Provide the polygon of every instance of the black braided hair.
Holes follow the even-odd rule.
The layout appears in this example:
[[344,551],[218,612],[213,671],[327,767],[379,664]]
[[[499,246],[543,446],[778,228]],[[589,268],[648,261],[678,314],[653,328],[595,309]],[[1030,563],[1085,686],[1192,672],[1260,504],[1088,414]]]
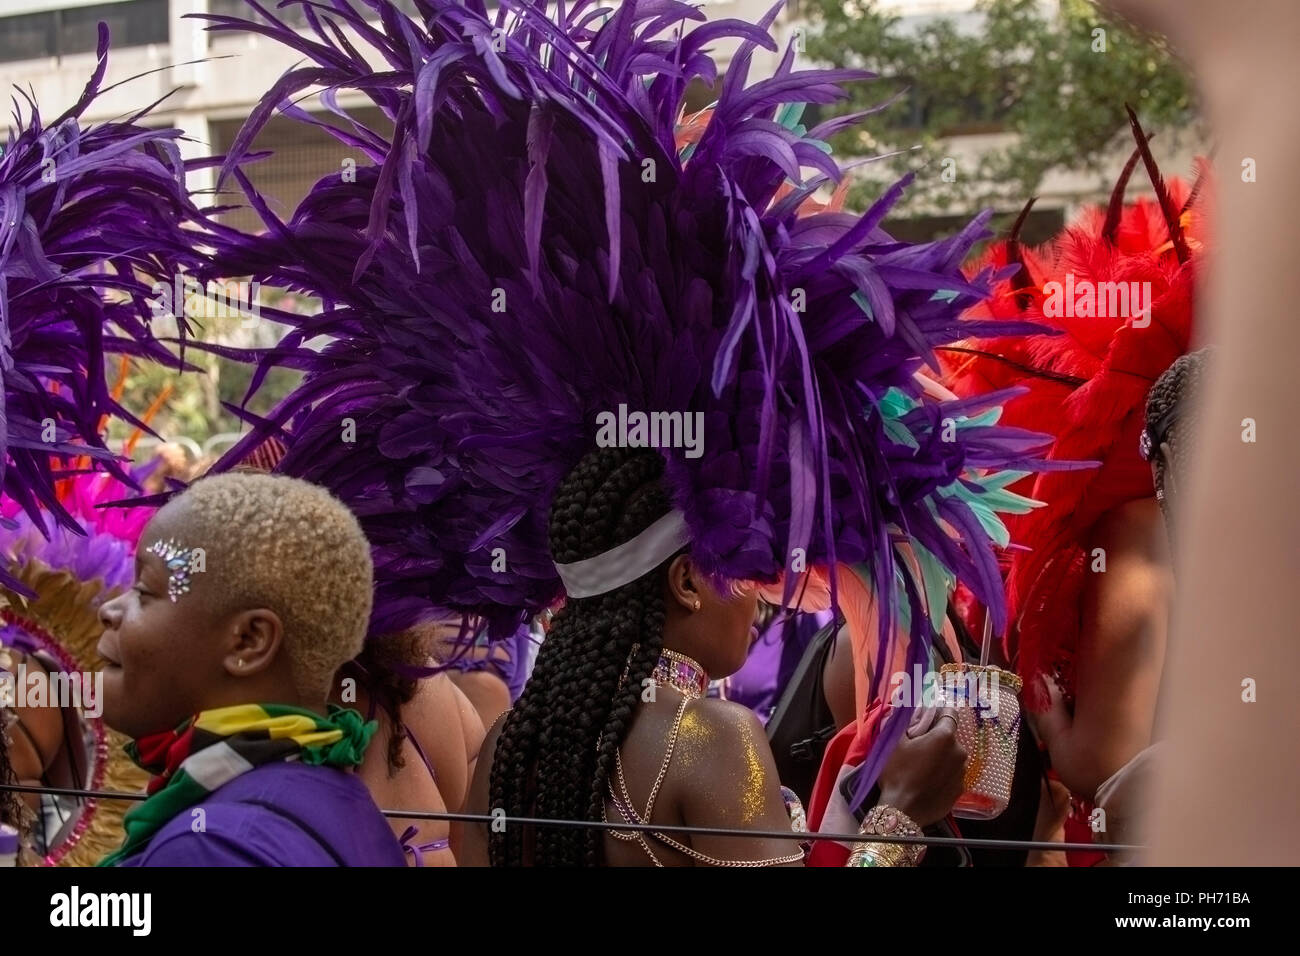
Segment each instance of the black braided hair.
[[[1180,357],[1160,376],[1149,391],[1146,409],[1146,430],[1151,439],[1151,459],[1155,464],[1155,485],[1163,507],[1165,479],[1168,469],[1178,469],[1178,446],[1180,442],[1186,447],[1187,442],[1181,437],[1192,433],[1198,404],[1194,401],[1201,387],[1202,379],[1211,357],[1211,349],[1204,348]],[[1168,442],[1171,460],[1166,460],[1159,447],[1161,442]]]
[[[600,821],[616,750],[622,744],[641,693],[642,681],[650,675],[662,649],[665,610],[662,590],[665,564],[611,593],[569,601],[555,617],[525,690],[508,716],[496,746],[491,773],[491,807],[504,809],[508,816],[526,815],[558,819]],[[593,557],[631,539],[671,510],[662,482],[663,458],[651,449],[598,449],[585,456],[558,488],[549,519],[550,548],[555,562],[568,563]],[[592,866],[601,864],[603,831],[593,828],[507,826],[502,833],[492,832],[489,847],[492,865]]]

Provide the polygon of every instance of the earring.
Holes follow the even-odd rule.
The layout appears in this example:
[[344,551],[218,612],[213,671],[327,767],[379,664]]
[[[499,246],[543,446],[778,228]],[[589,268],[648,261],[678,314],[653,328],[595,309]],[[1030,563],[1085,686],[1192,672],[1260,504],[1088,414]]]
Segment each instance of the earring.
[[701,601],[697,599],[694,603],[693,608],[694,611],[698,611],[701,610]]
[[244,662],[242,658],[237,660],[237,667],[242,669],[244,666]]

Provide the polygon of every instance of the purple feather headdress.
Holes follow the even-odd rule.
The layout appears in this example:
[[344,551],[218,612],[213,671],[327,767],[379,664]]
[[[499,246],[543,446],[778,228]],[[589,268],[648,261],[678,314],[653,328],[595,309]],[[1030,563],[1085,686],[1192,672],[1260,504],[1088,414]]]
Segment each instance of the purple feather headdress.
[[[908,183],[899,182],[862,215],[830,210],[801,217],[800,204],[843,176],[824,141],[862,114],[801,126],[801,104],[833,104],[861,71],[796,69],[790,48],[772,77],[746,85],[753,51],[776,48],[768,34],[779,7],[756,25],[726,19],[679,30],[704,15],[676,0],[625,0],[612,14],[586,0],[558,6],[551,18],[534,0],[506,0],[490,15],[479,0],[415,0],[423,22],[410,20],[386,0],[365,0],[380,20],[372,24],[347,0],[302,5],[306,36],[250,0],[266,22],[211,16],[212,29],[255,31],[306,56],[310,64],[287,72],[252,112],[226,160],[267,227],[257,237],[219,228],[213,240],[224,276],[248,276],[323,299],[318,316],[272,315],[293,327],[269,354],[224,352],[261,363],[249,393],[276,364],[304,370],[304,383],[229,452],[217,467],[230,467],[271,436],[289,444],[280,470],[326,485],[356,511],[374,547],[378,588],[371,634],[391,633],[445,608],[487,618],[500,638],[563,594],[547,545],[547,511],[560,480],[596,442],[599,415],[628,410],[699,415],[703,439],[698,455],[665,448],[670,493],[688,523],[693,558],[720,578],[775,582],[801,567],[856,565],[881,597],[881,639],[901,620],[926,647],[954,579],[966,581],[1004,627],[1001,585],[992,545],[1007,544],[998,513],[1030,506],[1004,487],[1036,462],[1048,438],[995,425],[1004,393],[967,401],[924,401],[915,372],[936,364],[933,349],[973,333],[961,312],[987,293],[989,274],[967,282],[958,267],[988,223],[982,214],[952,238],[917,245],[894,240],[879,225]],[[356,153],[356,169],[321,179],[287,222],[277,218],[236,167],[276,108],[293,119],[324,126]],[[718,81],[707,43],[740,38],[703,133],[680,149],[676,137],[689,83]],[[342,90],[360,91],[393,122],[391,134],[370,128],[338,105]],[[346,123],[331,127],[290,101],[316,85],[327,109]],[[1027,325],[986,322],[974,334],[1015,334]],[[331,338],[318,352],[304,344],[318,335]],[[916,562],[898,560],[904,540]]]
[[[181,363],[151,333],[155,281],[170,287],[176,273],[200,261],[194,236],[184,228],[199,217],[185,190],[185,166],[176,143],[181,130],[146,128],[138,123],[148,110],[122,120],[84,127],[79,120],[98,94],[107,65],[108,28],[100,23],[97,67],[76,104],[56,120],[44,125],[35,102],[27,98],[27,118],[19,106],[0,160],[0,492],[43,530],[46,516],[75,534],[84,532],[56,495],[55,480],[68,474],[55,468],[55,459],[82,456],[127,483],[132,481],[100,438],[105,417],[117,417],[148,430],[113,398],[105,378],[105,355],[121,354],[181,367]],[[0,528],[14,523],[0,514]]]

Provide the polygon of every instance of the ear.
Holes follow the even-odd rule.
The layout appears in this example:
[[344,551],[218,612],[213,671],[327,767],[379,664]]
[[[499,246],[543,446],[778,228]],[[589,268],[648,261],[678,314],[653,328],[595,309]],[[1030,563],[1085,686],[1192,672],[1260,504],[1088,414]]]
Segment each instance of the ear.
[[251,676],[268,670],[277,658],[283,639],[283,627],[280,617],[273,611],[264,607],[241,612],[234,617],[232,624],[233,638],[223,662],[226,672],[235,677]]
[[694,579],[699,576],[688,554],[680,554],[671,561],[668,568],[668,591],[670,599],[687,612],[693,612],[699,609],[702,595]]

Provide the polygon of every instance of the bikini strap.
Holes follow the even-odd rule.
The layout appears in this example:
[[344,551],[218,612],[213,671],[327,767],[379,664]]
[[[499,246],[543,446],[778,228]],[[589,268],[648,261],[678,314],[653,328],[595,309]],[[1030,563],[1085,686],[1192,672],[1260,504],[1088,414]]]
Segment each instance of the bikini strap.
[[[400,715],[384,703],[383,708],[394,729],[401,727],[404,738],[410,742],[424,765],[432,781],[436,784],[438,779],[433,764],[424,751],[417,738],[408,726],[400,719]],[[367,721],[375,719],[379,705],[380,695],[375,693],[370,675],[362,664],[353,660],[350,664],[358,669],[365,679],[370,703],[368,708]]]
[[428,758],[414,733],[404,724],[402,724],[405,737],[411,744],[423,763],[432,781],[437,784],[437,775],[434,767],[430,759]]
[[412,855],[416,867],[424,867],[424,852],[435,852],[450,848],[450,842],[448,837],[423,844],[414,844],[410,842],[419,831],[418,826],[412,825],[407,827],[399,839],[403,851]]

